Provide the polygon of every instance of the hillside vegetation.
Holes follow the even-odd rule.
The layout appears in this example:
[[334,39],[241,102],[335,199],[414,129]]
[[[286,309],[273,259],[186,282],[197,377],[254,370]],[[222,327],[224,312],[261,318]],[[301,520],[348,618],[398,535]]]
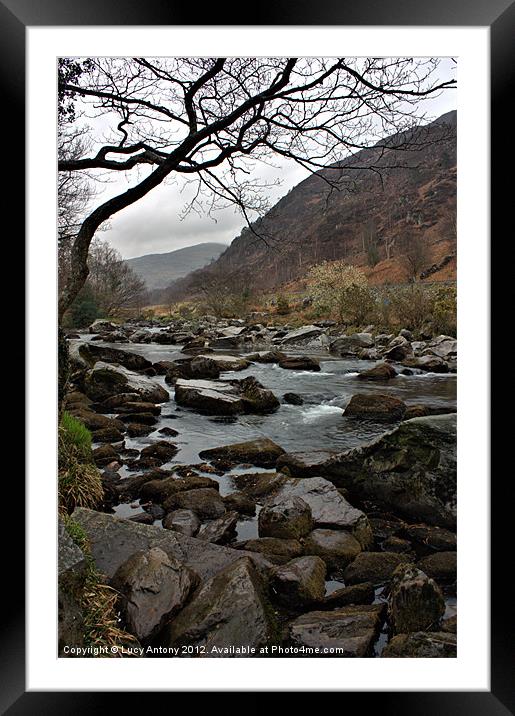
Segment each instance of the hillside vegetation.
[[[238,282],[252,289],[268,290],[303,279],[311,267],[326,260],[344,260],[363,269],[372,285],[404,283],[414,278],[433,281],[455,279],[456,272],[456,112],[450,112],[429,125],[420,128],[420,143],[414,134],[409,150],[397,151],[394,146],[401,140],[395,136],[390,138],[391,148],[380,158],[372,148],[354,154],[352,169],[346,168],[345,189],[331,191],[327,181],[342,177],[337,164],[305,179],[279,201],[264,217],[242,232],[219,258],[209,266],[176,282],[166,299],[178,299],[194,295],[209,282],[221,279],[233,285]],[[366,168],[373,164],[382,166],[381,174]]]

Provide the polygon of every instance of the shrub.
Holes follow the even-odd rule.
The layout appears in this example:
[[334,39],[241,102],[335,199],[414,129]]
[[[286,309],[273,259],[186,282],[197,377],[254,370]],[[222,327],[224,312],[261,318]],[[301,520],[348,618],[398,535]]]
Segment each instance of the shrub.
[[314,308],[320,310],[324,308],[335,315],[342,322],[357,324],[371,321],[375,310],[375,300],[368,286],[366,277],[362,270],[354,266],[349,265],[341,261],[324,262],[313,267],[308,274]]
[[417,331],[427,322],[431,315],[432,305],[432,300],[431,291],[421,285],[413,284],[407,287],[391,289],[389,293],[389,298],[391,307],[391,311],[399,327]]
[[59,455],[58,500],[60,512],[71,513],[77,506],[92,508],[97,507],[102,501],[104,496],[100,473],[93,462],[91,448],[91,433],[80,421],[63,411],[59,428]]
[[76,507],[84,507],[92,509],[99,506],[103,499],[104,494],[99,470],[94,465],[81,463],[72,457],[68,462],[66,468],[59,471],[58,490],[59,504],[60,510],[71,514]]
[[82,422],[65,411],[64,411],[61,417],[60,426],[65,450],[76,449],[77,456],[81,456],[86,462],[91,462],[91,449],[92,437],[90,432]]
[[86,285],[83,289],[70,308],[70,315],[69,322],[73,328],[82,328],[90,325],[93,321],[101,316],[101,311],[95,298],[90,288]]
[[342,292],[340,311],[340,317],[352,325],[359,326],[373,322],[375,318],[377,311],[376,301],[371,291],[367,286],[351,285]]
[[446,286],[435,290],[432,313],[432,322],[435,333],[440,334],[450,335],[454,337],[457,335],[457,292],[455,286]]
[[281,315],[287,315],[290,311],[290,306],[288,300],[285,296],[281,294],[277,298],[276,304],[277,308],[277,313]]
[[380,290],[377,305],[379,317],[379,323],[386,328],[405,328],[415,331],[429,328],[435,334],[456,335],[456,288],[452,286],[444,286],[437,288],[420,284],[413,284],[407,287],[385,288]]

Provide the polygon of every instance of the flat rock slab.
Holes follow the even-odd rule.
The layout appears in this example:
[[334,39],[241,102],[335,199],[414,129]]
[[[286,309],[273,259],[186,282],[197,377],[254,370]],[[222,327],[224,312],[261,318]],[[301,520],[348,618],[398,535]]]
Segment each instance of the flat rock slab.
[[321,328],[313,325],[309,325],[289,332],[281,339],[281,344],[292,344],[301,342],[306,340],[320,335],[323,331]]
[[97,568],[110,579],[121,564],[137,551],[159,547],[166,553],[192,569],[202,580],[210,578],[230,564],[245,555],[250,557],[259,570],[268,570],[271,566],[269,562],[258,554],[216,545],[156,526],[138,524],[125,519],[83,508],[77,508],[73,514],[73,519],[81,525],[86,532]]
[[282,360],[286,359],[287,357],[285,353],[276,350],[274,351],[261,351],[254,353],[246,355],[247,360],[254,362],[263,363],[278,363]]
[[362,380],[377,381],[387,381],[397,376],[397,371],[390,364],[384,363],[379,363],[372,368],[365,371],[360,372],[357,377]]
[[[354,605],[331,611],[314,611],[303,615],[289,624],[289,639],[292,644],[299,647],[303,646],[321,650],[325,648],[337,648],[342,650],[336,653],[320,654],[327,657],[348,657],[363,658],[369,654],[377,634],[381,626],[381,616],[384,610],[384,605]],[[307,653],[307,658],[319,655]]]
[[264,467],[270,467],[274,466],[277,460],[284,452],[283,448],[278,445],[269,438],[259,438],[254,440],[217,447],[201,451],[199,455],[201,459],[210,460],[228,460],[234,463],[249,463],[253,465]]
[[251,362],[246,358],[240,356],[224,355],[214,353],[207,355],[199,355],[198,358],[204,358],[214,362],[216,364],[220,371],[238,371],[243,370],[250,366]]
[[370,498],[405,518],[451,529],[455,529],[457,500],[456,489],[456,413],[409,419],[367,445],[342,452],[325,462],[322,473],[338,486],[345,487],[364,498]]
[[406,411],[406,407],[405,403],[394,395],[375,393],[364,393],[362,394],[356,394],[352,396],[344,411],[344,416],[359,419],[365,419],[380,422],[395,422],[402,419]]
[[137,393],[142,400],[157,403],[162,403],[169,400],[169,393],[160,384],[127,369],[120,365],[114,365],[99,360],[86,376],[84,383],[86,393],[92,400],[101,401],[120,393]]
[[266,414],[272,412],[278,408],[280,404],[278,400],[271,391],[264,388],[252,377],[250,376],[240,381],[236,380],[227,381],[192,380],[178,379],[175,384],[175,399],[178,405],[192,408],[206,414],[219,415],[234,415],[246,413]]
[[88,364],[92,366],[99,360],[107,363],[113,363],[121,365],[130,370],[136,371],[145,370],[152,367],[152,363],[147,359],[136,353],[110,347],[101,346],[88,342],[80,345],[78,349],[80,355]]
[[242,545],[247,552],[260,553],[270,561],[275,564],[284,564],[297,557],[301,556],[303,551],[301,543],[297,540],[291,539],[284,539],[264,537],[245,541]]
[[390,581],[396,568],[401,564],[410,562],[411,558],[406,555],[390,552],[361,552],[348,566],[345,570],[344,575],[345,582],[348,584],[353,584],[365,582],[370,582],[376,585],[380,585]]
[[307,356],[289,356],[278,362],[279,367],[284,369],[306,371],[311,371],[320,372],[320,364],[318,360]]
[[178,404],[212,414],[232,415],[244,412],[244,405],[236,386],[228,382],[203,380],[190,380],[178,379],[175,385],[175,399]]
[[314,450],[312,451],[304,451],[284,453],[278,459],[276,465],[277,469],[286,471],[294,477],[305,478],[320,475],[320,469],[325,465],[326,461],[338,454],[334,451],[324,450]]
[[275,500],[285,499],[295,496],[302,498],[311,508],[313,523],[318,527],[349,530],[365,549],[370,544],[373,537],[368,519],[364,513],[350,504],[329,481],[321,477],[313,477],[306,479],[298,479],[292,478],[286,479],[284,483],[274,495]]

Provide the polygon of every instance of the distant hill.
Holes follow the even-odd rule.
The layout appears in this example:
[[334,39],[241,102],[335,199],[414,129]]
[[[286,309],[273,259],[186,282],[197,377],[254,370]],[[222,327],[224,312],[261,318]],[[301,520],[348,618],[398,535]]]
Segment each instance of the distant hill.
[[228,246],[224,244],[207,242],[175,250],[167,253],[149,254],[126,260],[126,262],[135,273],[143,279],[150,290],[162,289],[168,286],[174,281],[185,276],[191,272],[206,266],[214,259],[218,258]]
[[[237,274],[244,272],[247,284],[259,289],[272,289],[303,279],[311,266],[325,260],[341,259],[363,268],[372,284],[399,283],[406,281],[403,261],[406,236],[419,236],[426,247],[426,264],[420,274],[430,280],[453,280],[456,275],[456,111],[443,115],[432,123],[404,133],[395,134],[382,141],[386,151],[372,147],[358,152],[344,162],[344,178],[349,180],[349,190],[329,191],[327,181],[342,177],[342,163],[336,163],[307,178],[292,189],[261,219],[253,224],[254,233],[247,227],[211,266],[197,271],[175,283],[172,290],[176,296],[194,295],[211,275],[227,276],[231,282]],[[410,149],[397,150],[406,139]],[[382,167],[380,173],[370,170],[369,166]],[[267,238],[263,242],[256,233]]]

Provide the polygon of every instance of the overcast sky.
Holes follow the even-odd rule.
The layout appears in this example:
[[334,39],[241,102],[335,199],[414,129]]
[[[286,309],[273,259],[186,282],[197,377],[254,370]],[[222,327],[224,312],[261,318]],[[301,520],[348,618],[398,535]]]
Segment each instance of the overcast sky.
[[[122,253],[123,258],[130,258],[152,253],[163,253],[191,245],[206,242],[217,242],[229,245],[246,224],[241,215],[231,208],[216,212],[214,219],[191,212],[181,221],[180,215],[190,195],[189,187],[183,186],[180,182],[167,180],[140,200],[112,217],[107,230],[101,236]],[[258,180],[280,180],[281,184],[270,189],[268,193],[273,204],[308,175],[307,171],[291,161],[277,158],[275,162],[277,168],[265,167],[261,164],[255,165],[254,174]],[[436,117],[457,108],[456,89],[443,91],[440,96],[424,102],[424,112]],[[134,184],[135,175],[128,172],[115,176],[114,180],[101,186],[95,200],[95,205],[127,189],[129,182]],[[440,66],[440,77],[445,80],[454,75],[451,61],[443,60]]]

